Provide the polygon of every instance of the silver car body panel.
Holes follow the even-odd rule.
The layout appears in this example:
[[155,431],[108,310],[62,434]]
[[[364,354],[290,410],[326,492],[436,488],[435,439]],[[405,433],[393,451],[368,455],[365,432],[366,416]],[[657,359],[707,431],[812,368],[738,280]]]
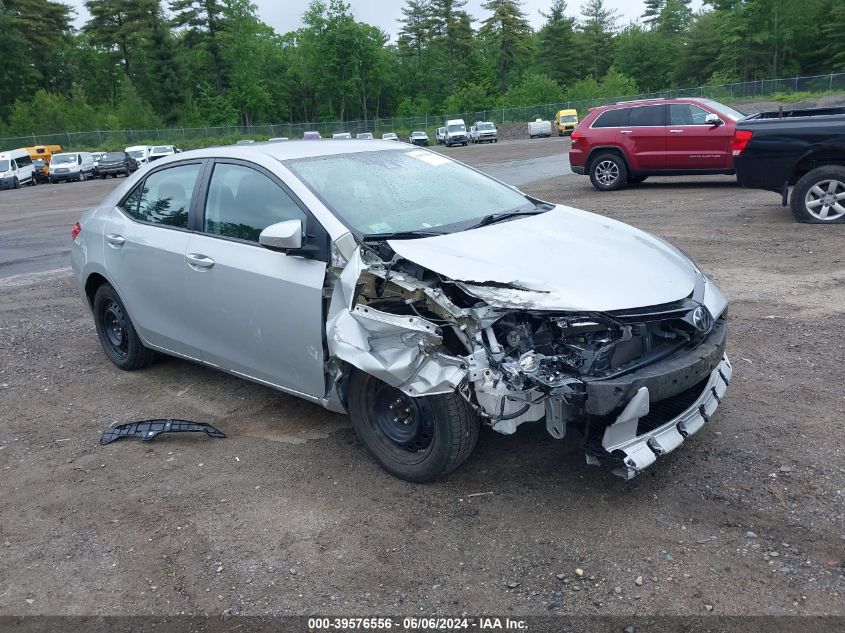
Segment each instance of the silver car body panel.
[[[296,142],[206,149],[169,156],[139,170],[82,219],[83,230],[72,247],[73,268],[83,298],[87,277],[96,272],[111,282],[122,297],[144,343],[155,349],[198,361],[317,402],[334,411],[345,411],[342,383],[350,365],[416,397],[458,392],[495,431],[510,435],[521,423],[546,418],[550,434],[559,439],[565,436],[568,411],[550,403],[550,392],[509,356],[517,343],[497,339],[493,326],[513,314],[558,315],[620,311],[685,301],[706,306],[714,320],[724,313],[728,301],[682,252],[664,241],[620,222],[561,205],[548,212],[457,233],[387,242],[399,261],[412,262],[429,273],[416,276],[380,259],[374,250],[360,242],[321,200],[282,163],[287,159],[365,151],[396,151],[395,141],[355,140],[339,143]],[[332,247],[329,263],[273,252],[257,245],[134,221],[114,206],[151,170],[195,159],[241,159],[263,167],[284,182],[325,229]],[[625,456],[619,474],[628,479],[700,428],[715,409],[730,378],[730,365],[725,356],[695,406],[654,431],[636,436],[637,421],[648,412],[649,392],[641,389],[607,429],[601,445],[608,453]],[[558,380],[554,398],[565,400],[584,384],[575,377]],[[202,254],[214,263],[211,267],[193,266],[187,255]],[[482,301],[454,302],[454,287]],[[118,246],[107,237],[118,232],[127,240]]]
[[449,278],[461,281],[468,292],[493,305],[518,309],[553,310],[617,310],[667,303],[688,296],[694,289],[698,272],[688,259],[662,241],[632,227],[608,218],[569,207],[559,205],[553,210],[542,214],[462,232],[411,240],[392,240],[390,245],[399,255]]

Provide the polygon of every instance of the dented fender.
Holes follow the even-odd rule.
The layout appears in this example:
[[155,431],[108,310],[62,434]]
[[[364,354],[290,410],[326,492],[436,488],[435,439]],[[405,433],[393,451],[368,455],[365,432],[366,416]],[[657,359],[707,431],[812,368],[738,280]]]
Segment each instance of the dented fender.
[[442,354],[435,349],[443,342],[438,327],[424,318],[390,314],[365,305],[355,305],[356,288],[362,275],[368,268],[358,247],[336,281],[330,303],[326,329],[328,351],[330,356],[345,362],[401,390],[411,396],[444,394],[454,391],[467,375],[466,363],[463,359]]

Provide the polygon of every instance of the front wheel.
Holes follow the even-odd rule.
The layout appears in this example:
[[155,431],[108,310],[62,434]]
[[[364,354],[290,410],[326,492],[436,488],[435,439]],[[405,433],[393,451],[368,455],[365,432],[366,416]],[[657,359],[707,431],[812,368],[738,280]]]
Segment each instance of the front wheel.
[[17,177],[15,177],[13,181],[13,189],[17,189],[20,187],[20,183]]
[[595,188],[601,191],[609,191],[618,189],[624,185],[627,179],[627,169],[625,163],[618,154],[605,153],[598,156],[592,161],[589,173],[591,182]]
[[845,167],[834,165],[829,165],[814,169],[803,176],[796,184],[793,190],[791,200],[791,207],[793,214],[798,222],[807,223],[845,223]]
[[353,370],[348,387],[348,408],[354,430],[367,449],[388,473],[405,480],[418,483],[430,481],[455,469],[466,460],[476,444],[480,425],[479,418],[467,401],[455,392],[442,395],[412,397],[364,372]]
[[149,366],[153,362],[154,355],[153,351],[143,345],[127,312],[119,296],[111,285],[105,283],[96,290],[93,302],[93,309],[97,334],[106,355],[118,368],[128,371],[139,369]]

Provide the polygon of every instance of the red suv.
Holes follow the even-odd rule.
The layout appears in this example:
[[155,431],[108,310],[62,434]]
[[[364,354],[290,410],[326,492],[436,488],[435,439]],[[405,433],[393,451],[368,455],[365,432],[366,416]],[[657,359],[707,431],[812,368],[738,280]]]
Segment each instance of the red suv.
[[593,108],[571,134],[572,144],[569,156],[572,171],[577,174],[588,174],[595,188],[604,191],[617,189],[628,183],[639,183],[651,175],[734,174],[731,144],[736,122],[746,115],[710,99],[674,98],[634,101]]

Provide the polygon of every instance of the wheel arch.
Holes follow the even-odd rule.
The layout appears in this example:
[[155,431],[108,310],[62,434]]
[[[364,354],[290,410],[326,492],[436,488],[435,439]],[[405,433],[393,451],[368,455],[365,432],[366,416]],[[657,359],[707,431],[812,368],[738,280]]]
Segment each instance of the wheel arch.
[[98,272],[92,272],[86,279],[84,289],[90,307],[93,311],[94,297],[97,291],[102,285],[107,284],[114,286],[105,276]]
[[794,184],[805,175],[814,169],[828,165],[836,165],[845,167],[845,149],[827,149],[815,150],[803,156],[795,165],[793,169],[790,182]]
[[633,174],[634,173],[627,158],[624,151],[620,147],[609,145],[594,147],[589,154],[585,166],[586,173],[590,173],[594,160],[603,153],[610,153],[618,155],[624,163],[629,174]]

